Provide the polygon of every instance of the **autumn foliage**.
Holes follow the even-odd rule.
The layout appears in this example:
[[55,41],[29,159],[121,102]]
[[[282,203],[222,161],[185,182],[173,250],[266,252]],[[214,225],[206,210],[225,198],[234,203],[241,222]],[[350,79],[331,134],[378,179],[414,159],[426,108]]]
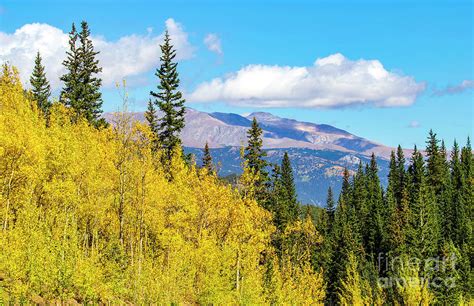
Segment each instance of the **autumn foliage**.
[[[169,173],[165,173],[160,160],[161,151],[152,150],[154,139],[148,126],[132,121],[126,113],[118,113],[111,126],[97,130],[85,120],[79,121],[71,120],[71,110],[59,103],[54,103],[47,121],[32,99],[24,91],[14,68],[4,66],[0,80],[0,300],[5,303],[37,302],[124,303],[144,304],[153,303],[253,304],[272,303],[320,304],[326,295],[321,272],[311,267],[311,250],[319,245],[322,239],[310,221],[300,221],[287,229],[283,236],[284,241],[292,241],[279,259],[271,243],[271,237],[275,230],[270,213],[264,209],[250,196],[242,196],[239,190],[219,180],[215,174],[184,163],[179,150],[175,151]],[[251,176],[241,181],[252,182]]]

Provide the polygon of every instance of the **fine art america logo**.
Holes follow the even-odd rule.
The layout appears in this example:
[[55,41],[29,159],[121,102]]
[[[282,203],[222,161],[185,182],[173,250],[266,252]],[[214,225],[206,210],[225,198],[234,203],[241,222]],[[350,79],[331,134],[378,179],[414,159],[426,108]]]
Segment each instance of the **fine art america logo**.
[[456,278],[449,271],[455,271],[457,258],[454,252],[448,256],[439,257],[441,256],[420,259],[419,257],[401,256],[394,256],[384,253],[378,253],[378,268],[380,275],[386,275],[383,277],[379,277],[378,281],[380,286],[384,288],[395,287],[416,287],[439,288],[444,287],[449,289],[456,287]]

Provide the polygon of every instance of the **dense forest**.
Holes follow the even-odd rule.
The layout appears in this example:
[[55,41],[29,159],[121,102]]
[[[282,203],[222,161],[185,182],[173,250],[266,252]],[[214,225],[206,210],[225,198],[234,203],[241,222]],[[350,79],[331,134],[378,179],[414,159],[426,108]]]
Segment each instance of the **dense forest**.
[[407,157],[400,146],[391,156],[388,188],[381,186],[375,155],[368,165],[360,164],[357,172],[344,171],[341,194],[336,199],[329,188],[326,208],[298,204],[290,159],[286,153],[279,165],[269,165],[262,147],[262,131],[255,119],[248,133],[248,143],[241,150],[243,174],[231,183],[219,178],[207,144],[203,144],[205,156],[201,162],[184,154],[179,135],[184,125],[185,101],[179,89],[179,78],[172,41],[166,33],[162,47],[161,64],[156,70],[157,86],[150,94],[145,123],[135,122],[127,111],[126,83],[119,85],[124,108],[108,123],[101,117],[100,69],[87,22],[82,22],[80,32],[73,26],[69,36],[69,47],[64,64],[63,86],[58,100],[51,99],[51,90],[39,52],[27,91],[24,87],[14,66],[4,63],[0,78],[0,303],[21,303],[243,304],[442,305],[473,305],[474,262],[473,219],[474,165],[470,140],[461,148],[456,142],[449,151],[433,132],[429,133],[425,150],[414,149]]

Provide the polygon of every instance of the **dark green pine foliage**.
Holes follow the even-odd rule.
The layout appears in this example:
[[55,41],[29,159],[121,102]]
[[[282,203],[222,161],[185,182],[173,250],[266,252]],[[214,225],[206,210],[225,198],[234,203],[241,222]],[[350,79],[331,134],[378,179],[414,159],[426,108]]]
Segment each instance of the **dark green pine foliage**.
[[156,109],[153,102],[152,103],[151,98],[148,102],[147,109],[144,114],[145,119],[150,129],[154,136],[153,140],[153,144],[152,148],[155,152],[159,147],[157,136],[158,128],[157,118]]
[[370,164],[366,170],[367,192],[367,204],[370,217],[369,215],[367,226],[369,234],[366,249],[369,254],[377,255],[382,252],[386,251],[383,247],[383,242],[385,238],[385,230],[386,208],[383,201],[383,192],[378,174],[378,167],[375,155],[372,153]]
[[329,278],[327,302],[331,304],[337,302],[337,291],[340,287],[345,275],[345,271],[349,254],[355,254],[360,260],[363,250],[361,243],[361,239],[359,235],[358,226],[357,213],[351,203],[353,192],[352,186],[350,182],[350,175],[348,169],[344,169],[342,186],[335,214],[335,219],[332,231],[333,249],[332,256],[327,278]]
[[281,167],[281,173],[280,177],[281,183],[280,215],[281,221],[287,224],[294,222],[298,217],[298,206],[296,190],[293,172],[290,160],[287,152],[285,152],[282,160]]
[[409,218],[409,205],[408,192],[406,186],[405,158],[400,145],[397,151],[397,156],[392,150],[390,164],[389,180],[385,200],[388,211],[388,225],[387,230],[388,230],[386,243],[391,252],[397,254],[397,255],[405,252],[406,248],[406,232],[408,228]]
[[86,119],[95,126],[106,126],[104,118],[100,118],[102,113],[102,99],[100,89],[102,82],[102,80],[96,75],[103,71],[102,70],[96,57],[100,52],[95,51],[90,36],[90,30],[87,22],[83,21],[81,23],[81,31],[79,34],[79,40],[81,45],[79,49],[79,53],[82,65],[79,76],[82,86],[82,108]]
[[439,230],[439,223],[436,202],[432,190],[427,186],[426,181],[423,156],[415,147],[412,156],[408,172],[409,183],[408,181],[409,194],[410,212],[409,228],[407,232],[408,240],[408,252],[412,255],[418,258],[428,258],[436,255],[440,235]]
[[263,149],[263,142],[262,135],[263,137],[263,132],[258,123],[254,116],[251,127],[247,132],[248,144],[245,149],[245,153],[244,158],[248,161],[248,166],[255,174],[259,173],[263,177],[267,177],[268,175],[266,168],[268,164],[264,157],[266,157],[266,153]]
[[158,107],[162,114],[158,121],[157,136],[160,146],[164,149],[166,158],[170,160],[174,149],[181,145],[180,133],[185,125],[185,99],[183,99],[182,93],[178,90],[180,82],[177,68],[177,64],[174,60],[176,56],[176,51],[171,43],[170,36],[166,30],[164,42],[160,47],[162,54],[160,58],[161,64],[155,74],[160,80],[157,92],[151,91],[151,96],[155,98],[154,103]]
[[275,226],[282,232],[284,231],[287,225],[296,221],[299,215],[299,208],[297,200],[296,188],[295,188],[293,172],[288,154],[285,152],[284,156],[282,160],[281,166],[275,165],[273,167],[269,193],[269,200],[266,207],[273,213]]
[[352,186],[352,201],[350,201],[352,208],[352,210],[355,214],[355,223],[352,231],[357,231],[357,234],[361,237],[363,245],[365,246],[368,244],[369,234],[369,230],[368,225],[370,217],[367,203],[367,199],[366,178],[361,160],[358,165],[358,169],[353,179]]
[[447,222],[446,226],[449,226],[447,233],[448,237],[458,245],[462,245],[466,241],[467,227],[468,223],[467,216],[467,206],[465,202],[466,198],[463,193],[466,192],[466,183],[460,159],[460,151],[457,143],[455,140],[451,154],[450,169],[451,167],[451,179],[452,197],[449,209],[450,214],[446,216]]
[[325,281],[328,285],[334,277],[331,277],[331,268],[333,265],[332,261],[333,257],[333,230],[335,214],[335,203],[332,189],[330,186],[327,193],[326,208],[318,210],[316,225],[317,230],[323,237],[322,245],[315,251],[312,257],[313,266],[317,269],[323,269]]
[[212,158],[208,144],[208,142],[206,142],[204,149],[204,153],[202,161],[203,168],[206,168],[210,174],[211,173],[214,172],[214,167],[213,163]]
[[101,108],[103,103],[100,90],[102,80],[97,76],[102,70],[96,57],[100,52],[95,51],[90,36],[90,30],[86,21],[81,21],[81,32],[77,34],[74,24],[69,35],[70,40],[69,45],[70,50],[67,53],[67,58],[63,63],[68,72],[60,78],[65,83],[61,95],[61,101],[65,104],[73,109],[76,115],[76,120],[83,117],[91,124],[97,127],[107,126],[105,119],[101,118],[102,110]]
[[253,174],[256,175],[255,187],[257,200],[259,204],[266,207],[270,204],[265,202],[268,201],[269,197],[268,191],[269,187],[269,175],[266,169],[268,165],[267,161],[264,158],[266,157],[266,153],[263,149],[263,139],[262,141],[263,132],[258,123],[255,117],[253,119],[251,128],[248,130],[247,135],[248,143],[245,149],[244,158],[247,162],[247,165]]
[[64,85],[60,95],[60,101],[67,106],[73,107],[79,102],[77,102],[81,97],[80,82],[80,78],[79,78],[81,62],[79,53],[79,49],[77,46],[78,34],[76,30],[75,24],[73,22],[72,28],[69,34],[69,49],[66,53],[67,57],[62,63],[68,72],[59,79],[64,82]]
[[334,222],[335,208],[336,210],[335,203],[333,192],[331,187],[328,187],[327,196],[326,206],[326,210],[328,217],[328,232],[330,232],[330,230]]
[[[463,191],[461,193],[465,207],[465,212],[466,216],[461,219],[466,220],[465,227],[465,234],[459,236],[459,240],[458,243],[467,243],[467,245],[474,246],[474,237],[473,233],[474,225],[474,157],[472,153],[471,143],[468,137],[466,146],[462,148],[461,153],[461,160],[460,158],[462,175],[464,179]],[[473,250],[474,252],[474,248],[471,248],[471,254]],[[473,268],[474,266],[474,259],[473,261]],[[474,255],[470,258],[474,258]]]
[[35,60],[35,65],[32,74],[30,78],[30,83],[32,87],[31,91],[34,99],[37,103],[37,107],[41,110],[46,117],[48,116],[51,105],[49,98],[51,94],[51,88],[49,82],[46,77],[45,72],[45,68],[42,64],[42,60],[41,56],[38,51]]
[[428,185],[433,187],[437,196],[440,192],[443,182],[442,167],[442,157],[440,152],[439,143],[435,133],[431,130],[430,130],[425,151],[427,156],[427,181]]
[[459,146],[455,141],[451,154],[451,159],[450,163],[451,171],[451,188],[452,192],[451,209],[451,229],[449,242],[453,241],[459,252],[457,259],[459,278],[457,285],[468,299],[474,291],[474,279],[472,275],[472,271],[474,266],[474,252],[473,225],[474,221],[473,208],[473,184],[474,182],[472,165],[473,157],[469,138],[466,145],[459,153]]
[[442,235],[443,239],[450,239],[451,232],[450,229],[450,217],[446,217],[450,215],[452,207],[451,202],[451,194],[449,171],[449,164],[447,161],[446,150],[444,146],[444,142],[440,145],[435,133],[431,129],[427,140],[426,153],[427,158],[426,161],[426,171],[427,185],[431,188],[434,193],[435,199],[438,207],[438,211],[443,217]]

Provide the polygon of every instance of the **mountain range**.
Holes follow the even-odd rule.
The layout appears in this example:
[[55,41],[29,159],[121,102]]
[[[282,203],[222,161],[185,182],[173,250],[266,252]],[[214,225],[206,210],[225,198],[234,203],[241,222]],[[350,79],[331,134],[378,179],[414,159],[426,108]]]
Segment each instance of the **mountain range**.
[[[199,163],[202,156],[202,149],[207,141],[210,148],[213,159],[218,166],[219,175],[224,177],[241,174],[241,167],[240,148],[246,145],[247,132],[255,116],[263,130],[263,146],[267,153],[267,160],[272,163],[280,163],[285,151],[288,152],[294,171],[296,188],[300,202],[307,204],[324,205],[326,198],[327,187],[331,186],[337,196],[340,190],[342,172],[345,166],[351,171],[356,170],[360,161],[367,164],[373,151],[377,157],[382,184],[386,184],[386,179],[388,172],[388,159],[392,148],[380,144],[352,134],[346,131],[330,125],[305,122],[279,117],[267,112],[255,112],[245,116],[231,113],[206,113],[187,107],[186,118],[186,125],[181,134],[182,139],[186,152],[193,153]],[[135,120],[144,121],[144,113],[138,112],[132,114]],[[103,115],[107,120],[112,121],[113,113],[107,113]]]

